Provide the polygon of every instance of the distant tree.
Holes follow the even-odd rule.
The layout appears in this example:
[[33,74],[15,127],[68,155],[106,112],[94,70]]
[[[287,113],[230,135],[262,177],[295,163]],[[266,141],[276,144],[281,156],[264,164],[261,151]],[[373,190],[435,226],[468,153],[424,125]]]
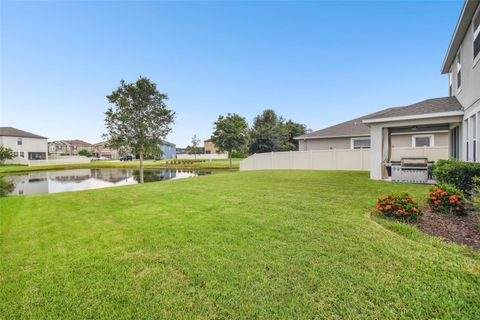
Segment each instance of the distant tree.
[[78,154],[81,156],[90,157],[92,156],[92,154],[89,150],[85,149],[80,149],[82,150],[79,150]]
[[140,156],[140,183],[144,182],[143,174],[144,168],[143,160],[145,154],[152,154],[159,146],[171,130],[171,126],[174,122],[175,112],[167,108],[165,102],[168,98],[166,94],[159,92],[155,83],[145,77],[141,77],[134,83],[127,83],[123,80],[120,81],[120,86],[107,97],[109,103],[113,104],[114,106],[109,107],[106,113],[105,122],[107,133],[103,136],[109,141],[109,145],[118,149],[122,147]]
[[200,143],[200,140],[198,139],[196,134],[194,134],[193,138],[192,136],[191,145],[189,146],[187,146],[187,150],[188,154],[193,154],[195,159],[196,159],[196,155],[200,153],[201,148],[199,147]]
[[3,145],[0,145],[0,164],[4,165],[5,160],[9,160],[13,159],[13,150],[10,148]]
[[284,123],[284,127],[287,134],[287,139],[284,144],[282,149],[285,151],[294,151],[298,150],[298,140],[293,139],[306,133],[307,129],[305,125],[298,123],[293,122],[292,120],[289,120]]
[[232,161],[232,155],[233,151],[244,151],[248,142],[248,124],[244,118],[234,113],[232,114],[229,113],[227,116],[220,116],[215,123],[214,131],[211,139],[213,144],[222,152],[228,152],[228,154],[230,165],[230,170],[233,170]]
[[277,116],[274,110],[266,109],[259,115],[254,118],[254,122],[250,134],[251,139],[250,150],[251,153],[259,153],[277,151],[282,151],[285,144],[288,139],[288,133],[286,128],[283,123],[284,122],[283,118]]

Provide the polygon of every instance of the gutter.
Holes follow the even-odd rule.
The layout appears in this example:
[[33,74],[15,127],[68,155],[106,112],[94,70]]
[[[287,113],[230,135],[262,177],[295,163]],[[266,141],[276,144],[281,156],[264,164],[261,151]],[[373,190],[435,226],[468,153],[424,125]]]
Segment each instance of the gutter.
[[426,119],[433,118],[437,118],[453,116],[463,116],[465,112],[461,111],[450,111],[448,112],[440,112],[424,114],[404,116],[391,117],[381,118],[366,119],[362,121],[364,124],[377,123],[388,122],[408,120]]

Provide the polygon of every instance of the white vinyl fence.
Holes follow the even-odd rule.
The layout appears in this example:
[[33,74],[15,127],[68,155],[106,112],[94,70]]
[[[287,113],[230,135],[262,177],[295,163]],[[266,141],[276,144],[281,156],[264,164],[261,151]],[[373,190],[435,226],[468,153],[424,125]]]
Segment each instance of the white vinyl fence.
[[240,170],[245,171],[249,170],[292,169],[317,170],[369,170],[370,166],[370,151],[362,149],[354,150],[349,149],[341,150],[334,150],[297,151],[264,153],[255,154],[245,159],[240,161]]
[[[335,149],[331,150],[294,151],[288,152],[276,152],[255,154],[240,161],[240,171],[255,170],[295,169],[316,170],[370,170],[370,149],[359,149],[355,150],[349,149]],[[436,161],[442,159],[448,159],[448,147],[430,147],[416,148],[398,147],[392,148],[391,161],[399,161],[402,157],[417,156],[426,156],[429,161]]]
[[8,160],[4,163],[11,164],[20,164],[32,166],[37,166],[60,165],[72,164],[89,163],[91,161],[89,157],[79,156],[57,156],[46,160],[29,160],[24,158],[18,157],[11,160]]
[[228,159],[228,154],[226,153],[223,153],[219,154],[197,154],[196,157],[192,154],[177,154],[177,159],[183,159],[188,160],[197,159],[201,160],[210,159]]

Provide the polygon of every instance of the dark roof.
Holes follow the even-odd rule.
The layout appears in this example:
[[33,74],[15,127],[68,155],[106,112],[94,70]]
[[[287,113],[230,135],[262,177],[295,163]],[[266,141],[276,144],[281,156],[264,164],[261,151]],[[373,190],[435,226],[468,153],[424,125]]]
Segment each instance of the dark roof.
[[445,97],[441,98],[428,99],[411,105],[387,109],[387,111],[377,115],[373,115],[366,117],[366,119],[387,118],[393,117],[412,116],[426,114],[430,114],[444,112],[459,111],[463,110],[462,106],[459,102],[456,97]]
[[425,100],[421,102],[406,106],[389,108],[361,117],[319,130],[294,138],[297,139],[303,139],[324,138],[341,137],[370,136],[370,128],[362,122],[363,120],[407,116],[435,113],[439,112],[460,111],[462,110],[462,106],[455,97],[445,97],[443,98],[438,98]]
[[82,140],[76,139],[74,140],[63,140],[66,142],[72,145],[79,147],[92,147],[93,145],[89,143]]
[[370,135],[370,128],[361,122],[367,118],[373,116],[382,114],[386,112],[391,109],[386,109],[381,111],[364,116],[354,119],[332,126],[303,135],[295,138],[296,139],[326,138],[331,137],[339,137],[362,136],[366,136]]
[[17,137],[34,138],[47,139],[47,138],[42,136],[25,131],[21,130],[11,127],[0,127],[0,136],[10,136]]

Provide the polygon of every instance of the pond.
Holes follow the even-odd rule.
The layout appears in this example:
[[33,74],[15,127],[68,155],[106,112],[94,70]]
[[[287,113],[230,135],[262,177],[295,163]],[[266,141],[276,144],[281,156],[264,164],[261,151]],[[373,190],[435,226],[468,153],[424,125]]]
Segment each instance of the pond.
[[[82,169],[30,172],[26,174],[21,174],[5,176],[7,180],[14,182],[15,186],[14,190],[9,194],[13,195],[54,193],[69,191],[75,191],[108,187],[137,184],[139,180],[139,170],[131,169],[107,168],[95,168],[93,169]],[[146,169],[144,172],[144,182],[150,182],[186,178],[209,174],[212,172],[181,170],[156,170]]]

